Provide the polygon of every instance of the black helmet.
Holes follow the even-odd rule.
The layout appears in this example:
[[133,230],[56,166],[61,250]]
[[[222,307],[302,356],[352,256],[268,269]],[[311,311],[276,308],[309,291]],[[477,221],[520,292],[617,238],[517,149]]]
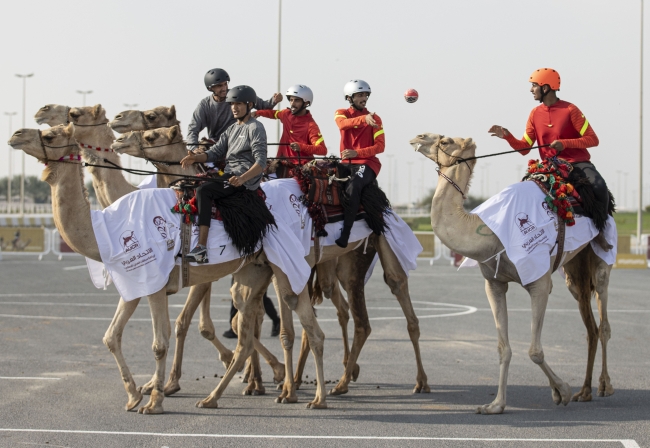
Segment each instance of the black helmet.
[[253,88],[245,85],[240,85],[242,86],[237,86],[230,89],[229,90],[226,97],[225,102],[230,103],[236,102],[251,103],[255,103],[257,98],[256,93]]
[[230,78],[228,74],[225,70],[219,68],[215,68],[210,70],[205,74],[204,79],[205,85],[208,90],[215,85],[226,81],[229,82]]

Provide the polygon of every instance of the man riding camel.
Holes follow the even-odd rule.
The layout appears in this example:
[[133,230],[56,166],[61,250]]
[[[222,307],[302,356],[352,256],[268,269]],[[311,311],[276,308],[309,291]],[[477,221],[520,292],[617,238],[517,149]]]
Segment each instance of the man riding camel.
[[266,133],[263,125],[254,118],[250,114],[257,98],[254,90],[248,86],[238,86],[229,90],[225,99],[225,103],[230,103],[232,114],[237,121],[227,128],[222,134],[216,144],[211,147],[207,152],[200,154],[195,154],[189,151],[188,155],[181,160],[181,164],[185,169],[195,163],[212,162],[225,158],[226,162],[225,173],[228,178],[228,182],[205,182],[196,189],[198,212],[199,235],[198,244],[187,256],[192,261],[199,263],[208,263],[206,247],[212,212],[212,202],[228,196],[245,189],[256,190],[261,182],[263,172],[266,166],[267,148],[267,142]]
[[539,149],[540,156],[545,159],[557,155],[571,164],[574,168],[582,171],[592,185],[596,199],[600,204],[609,204],[609,193],[605,181],[590,161],[590,154],[587,148],[598,146],[599,142],[598,138],[589,122],[578,108],[574,104],[558,99],[556,92],[560,90],[560,76],[558,72],[550,68],[544,68],[534,71],[528,80],[532,83],[531,92],[535,100],[542,103],[531,111],[528,120],[525,133],[523,139],[517,139],[505,128],[495,125],[491,127],[489,131],[492,135],[506,140],[514,150],[519,150],[523,156],[531,152],[525,148],[531,148],[536,141],[540,145],[549,145]]
[[[204,82],[211,95],[202,99],[196,108],[190,121],[186,140],[190,148],[199,148],[200,153],[206,150],[195,146],[199,141],[199,134],[203,129],[207,128],[209,139],[215,142],[219,140],[222,133],[236,121],[230,106],[226,101],[230,77],[224,69],[215,68],[208,71],[204,77]],[[282,94],[276,92],[269,101],[264,101],[256,96],[253,102],[256,110],[273,109],[283,98]]]
[[348,244],[349,236],[359,208],[362,190],[376,179],[381,167],[381,163],[376,155],[385,151],[385,139],[383,126],[380,117],[366,109],[366,104],[371,93],[371,87],[363,80],[353,80],[344,85],[344,91],[345,99],[350,103],[350,107],[346,109],[340,109],[335,112],[335,120],[340,130],[341,136],[340,150],[343,161],[352,165],[352,173],[345,186],[346,193],[349,198],[349,207],[345,209],[343,225],[340,237],[335,241],[338,246],[345,248]]
[[262,117],[281,120],[283,127],[283,133],[280,141],[289,145],[281,145],[277,153],[277,157],[282,158],[295,165],[301,165],[310,161],[316,155],[325,156],[327,152],[323,137],[318,126],[307,108],[313,104],[313,91],[305,85],[294,85],[288,89],[285,94],[290,103],[290,107],[283,110],[257,110],[252,115],[256,117]]

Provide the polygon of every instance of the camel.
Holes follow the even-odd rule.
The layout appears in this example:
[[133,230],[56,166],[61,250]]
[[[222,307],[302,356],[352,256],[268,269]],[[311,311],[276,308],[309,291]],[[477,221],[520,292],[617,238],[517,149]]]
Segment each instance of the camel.
[[[70,122],[75,123],[74,136],[80,146],[83,161],[92,165],[108,166],[110,168],[88,167],[93,180],[93,185],[100,205],[105,208],[123,196],[138,189],[128,182],[119,170],[110,169],[121,165],[120,156],[109,148],[116,138],[107,123],[105,111],[100,105],[89,107],[72,108],[68,106],[50,104],[43,107],[36,113],[35,119],[39,124],[43,123],[53,126]],[[176,335],[177,341],[171,377],[175,379],[167,383],[164,390],[167,397],[181,389],[176,377],[180,378],[181,364],[184,342],[192,318],[200,302],[201,305],[199,329],[202,336],[212,342],[219,353],[219,358],[227,369],[233,357],[233,352],[222,344],[216,336],[215,330],[210,314],[210,302],[211,284],[191,286],[185,306],[176,321]],[[281,382],[285,368],[275,360],[278,365],[274,364],[275,381]],[[140,387],[141,393],[149,394],[153,384],[148,383]],[[109,332],[120,331],[113,328],[109,328]],[[150,115],[150,112],[143,112],[141,116]],[[162,116],[170,116],[169,112]]]
[[[230,380],[253,351],[253,334],[254,324],[261,310],[261,298],[273,274],[276,289],[282,298],[289,302],[298,315],[304,328],[306,328],[317,367],[318,388],[315,399],[307,406],[315,408],[325,407],[325,394],[322,363],[323,343],[324,336],[314,316],[306,288],[299,294],[294,293],[285,273],[267,260],[261,250],[257,255],[220,264],[190,267],[190,285],[211,282],[230,274],[235,274],[231,293],[241,316],[237,323],[239,337],[233,360],[219,385],[208,398],[196,404],[200,407],[217,407],[217,401]],[[62,237],[70,247],[78,253],[97,261],[101,260],[90,217],[90,207],[83,181],[82,165],[74,162],[79,155],[79,149],[74,140],[74,124],[58,126],[42,132],[35,129],[19,129],[12,136],[8,144],[48,164],[41,177],[51,185],[54,221]],[[154,334],[153,349],[156,361],[156,369],[149,403],[137,410],[140,414],[163,414],[163,383],[170,331],[166,292],[172,293],[179,288],[171,282],[167,287],[149,296]],[[121,333],[106,336],[104,342],[114,355],[120,371],[128,398],[126,410],[134,409],[141,401],[142,395],[137,389],[121,352]],[[120,306],[111,326],[122,329],[132,313],[119,313],[125,302],[120,299]],[[119,315],[121,322],[115,322]]]
[[144,111],[134,110],[129,110],[121,112],[117,115],[109,122],[109,126],[115,131],[119,133],[125,133],[130,131],[143,130],[148,130],[165,127],[169,127],[180,124],[176,117],[175,105],[170,107],[160,106],[153,109]]
[[[414,393],[430,392],[420,355],[419,344],[419,323],[412,306],[408,289],[408,278],[384,236],[371,235],[368,240],[369,244],[366,248],[351,244],[345,251],[335,246],[324,246],[322,255],[317,260],[313,247],[310,255],[307,259],[311,266],[327,265],[323,272],[323,284],[336,285],[333,267],[336,263],[336,276],[347,292],[355,325],[354,340],[348,356],[344,361],[345,370],[337,385],[329,391],[330,395],[341,395],[348,392],[349,382],[356,378],[359,372],[359,367],[356,361],[371,330],[365,304],[364,287],[365,275],[377,253],[384,269],[384,279],[399,302],[407,320],[407,327],[415,352],[417,371]],[[178,162],[186,153],[185,145],[178,137],[180,131],[176,131],[177,127],[166,129],[156,129],[148,131],[136,131],[120,136],[112,147],[118,152],[171,163]],[[280,312],[282,323],[280,336],[285,354],[285,381],[282,387],[282,392],[277,401],[284,403],[297,401],[295,393],[300,376],[293,376],[292,351],[295,335],[290,310],[283,300],[279,300]],[[338,312],[343,329],[347,327],[347,321],[343,324],[344,317]],[[303,337],[303,349],[310,339]],[[306,355],[300,358],[303,367]],[[344,344],[348,340],[344,332]]]
[[[436,134],[426,133],[417,136],[409,142],[416,150],[437,164],[443,178],[438,185],[432,200],[431,219],[433,230],[443,243],[452,250],[474,260],[487,260],[479,265],[485,281],[485,287],[497,328],[500,369],[498,392],[493,402],[479,407],[476,413],[487,414],[501,414],[506,406],[507,375],[512,353],[508,338],[508,322],[506,300],[506,293],[510,282],[521,283],[517,270],[504,252],[501,256],[500,264],[494,256],[505,248],[495,234],[486,230],[486,226],[477,215],[465,212],[462,206],[463,198],[468,191],[476,159],[471,159],[475,154],[476,146],[472,139],[451,138]],[[602,371],[599,382],[598,396],[608,396],[614,393],[607,370],[607,345],[611,332],[607,316],[608,285],[611,268],[595,254],[590,244],[586,244],[574,251],[566,253],[566,261],[563,265],[569,290],[578,303],[581,315],[588,332],[588,358],[586,376],[582,389],[571,397],[571,387],[556,375],[546,362],[541,342],[541,332],[549,294],[552,288],[551,268],[542,278],[524,286],[531,298],[532,318],[532,340],[529,352],[530,359],[538,365],[549,379],[553,402],[566,405],[571,401],[588,401],[592,399],[591,386],[593,367],[599,337],[602,348]],[[590,304],[592,293],[596,296],[600,317],[600,328],[596,325]],[[555,256],[551,256],[550,267],[554,264]]]

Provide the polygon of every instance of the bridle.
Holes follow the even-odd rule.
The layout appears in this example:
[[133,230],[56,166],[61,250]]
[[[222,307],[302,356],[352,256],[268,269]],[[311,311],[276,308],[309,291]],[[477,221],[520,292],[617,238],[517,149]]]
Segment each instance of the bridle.
[[[138,143],[138,148],[142,154],[142,158],[148,162],[152,163],[155,166],[160,165],[164,166],[181,165],[180,161],[174,162],[163,161],[151,159],[146,156],[145,149],[142,139],[142,131],[131,131],[132,134],[134,134]],[[181,139],[177,141],[173,141],[169,143],[161,145],[147,146],[146,149],[154,148],[170,146],[181,143],[183,143],[182,136]]]
[[75,126],[84,127],[91,127],[105,125],[110,121],[107,120],[106,122],[94,124],[79,124],[74,121],[70,119],[70,112],[71,108],[70,106],[66,106],[66,125],[71,123],[75,125]]
[[71,163],[81,163],[81,156],[78,154],[71,154],[68,156],[64,156],[58,159],[50,159],[47,154],[46,148],[51,148],[53,149],[71,147],[78,147],[77,143],[59,146],[45,145],[43,139],[41,130],[37,130],[41,147],[44,157],[41,161],[46,165],[50,162]]
[[[447,181],[450,184],[461,194],[463,199],[467,199],[466,195],[459,185],[455,183],[453,179],[440,171],[441,167],[450,168],[465,163],[468,168],[470,172],[470,178],[472,173],[472,169],[468,163],[467,164],[468,160],[472,160],[472,158],[466,159],[458,156],[454,156],[446,152],[442,146],[442,141],[445,136],[440,136],[438,143],[435,145],[436,151],[435,156],[433,159],[436,164],[436,171],[439,177],[441,177]],[[440,163],[438,156],[438,151],[442,152],[450,158],[455,160],[448,165],[444,165]],[[418,147],[416,150],[420,148],[418,143]]]

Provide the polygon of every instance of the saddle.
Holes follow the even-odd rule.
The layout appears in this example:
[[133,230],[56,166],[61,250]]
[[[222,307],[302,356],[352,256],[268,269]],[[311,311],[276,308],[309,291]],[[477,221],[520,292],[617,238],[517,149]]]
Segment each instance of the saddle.
[[[343,220],[349,201],[344,188],[341,184],[347,181],[352,174],[352,169],[346,165],[333,160],[315,160],[306,164],[300,169],[295,168],[292,170],[303,194],[301,200],[306,207],[314,223],[317,236],[328,236],[324,226],[329,223],[339,222]],[[390,210],[390,203],[383,191],[379,188],[378,183],[375,181],[362,190],[361,204],[354,220],[365,219],[371,229],[376,234],[382,234],[387,228],[384,218],[384,213]]]

